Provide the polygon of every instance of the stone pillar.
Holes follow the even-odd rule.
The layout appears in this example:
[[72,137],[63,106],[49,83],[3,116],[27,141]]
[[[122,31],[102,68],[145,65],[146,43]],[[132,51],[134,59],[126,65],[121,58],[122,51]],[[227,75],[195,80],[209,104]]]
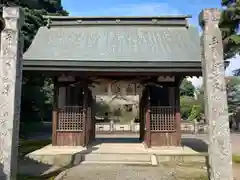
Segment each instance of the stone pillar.
[[206,108],[205,113],[209,128],[208,133],[209,141],[209,145],[208,152],[209,150],[210,180],[233,180],[232,169],[232,154],[230,138],[230,134],[228,118],[228,110],[226,94],[226,87],[225,83],[224,70],[223,49],[221,32],[218,26],[221,14],[219,10],[215,9],[206,9],[201,12],[200,17],[200,23],[202,27],[203,31],[202,41],[201,41],[203,48],[202,68],[204,84],[205,102]]
[[1,41],[0,64],[0,118],[0,172],[0,180],[11,180],[16,179],[17,167],[18,144],[19,128],[20,110],[21,98],[22,64],[22,55],[23,43],[22,39],[20,35],[20,30],[22,23],[21,9],[17,8],[9,7],[5,8],[4,6],[3,11],[3,17],[5,21],[5,27],[1,33]]

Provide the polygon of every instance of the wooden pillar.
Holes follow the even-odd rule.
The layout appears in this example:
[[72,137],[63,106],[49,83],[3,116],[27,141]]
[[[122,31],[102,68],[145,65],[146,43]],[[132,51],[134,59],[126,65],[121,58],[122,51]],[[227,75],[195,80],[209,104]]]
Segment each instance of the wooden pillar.
[[175,109],[176,107],[175,112],[176,125],[177,141],[177,145],[180,146],[181,144],[181,121],[180,104],[180,86],[183,79],[183,77],[176,77],[175,82]]
[[96,97],[94,96],[92,96],[92,102],[91,107],[92,109],[91,113],[92,111],[91,115],[92,127],[92,135],[91,140],[94,141],[95,139],[95,109]]
[[139,110],[140,110],[139,114],[140,113],[139,115],[140,119],[140,140],[143,141],[144,139],[144,132],[145,126],[143,112],[143,105],[141,102],[141,106]]
[[147,90],[146,97],[146,101],[145,116],[146,120],[145,125],[145,142],[148,148],[149,147],[151,146],[151,132],[150,123],[151,119],[150,114],[150,98],[149,87]]
[[176,111],[175,116],[176,120],[176,124],[177,140],[177,145],[180,146],[181,144],[181,121],[180,106],[180,88],[178,87],[176,88],[175,89],[175,96],[176,96],[175,100],[176,104]]
[[55,146],[57,145],[57,132],[58,116],[58,91],[59,89],[57,81],[57,77],[54,77],[53,80],[54,84],[54,88],[53,103],[52,118],[52,145]]
[[94,125],[95,127],[94,116],[94,111],[93,104],[94,106],[94,101],[93,97],[92,92],[89,88],[88,90],[89,94],[88,95],[89,100],[88,105],[89,110],[90,108],[90,112],[87,113],[89,113],[88,116],[89,116],[87,120],[90,122],[88,122],[89,124],[89,143],[95,139],[94,135],[95,136],[94,130],[95,132]]
[[169,90],[169,106],[175,106],[175,87],[170,87],[168,88]]
[[64,107],[66,104],[66,94],[67,88],[62,86],[63,87],[59,87],[58,85],[59,90],[58,91],[58,102],[57,100],[58,104],[58,108],[64,108]]
[[87,119],[87,115],[88,101],[88,93],[87,84],[84,84],[83,91],[83,140],[82,142],[84,143],[83,146],[87,146],[88,140],[88,136],[89,136],[88,132],[88,128],[87,123],[88,123]]
[[146,102],[146,97],[145,99],[146,94],[145,91],[146,93],[145,89],[143,89],[141,95],[139,109],[140,127],[140,140],[143,141],[144,141],[145,133],[145,108],[144,106]]
[[143,133],[142,128],[143,130],[143,125],[142,110],[142,94],[139,99],[139,122],[140,128],[139,129],[140,133],[139,140],[142,141],[143,139]]

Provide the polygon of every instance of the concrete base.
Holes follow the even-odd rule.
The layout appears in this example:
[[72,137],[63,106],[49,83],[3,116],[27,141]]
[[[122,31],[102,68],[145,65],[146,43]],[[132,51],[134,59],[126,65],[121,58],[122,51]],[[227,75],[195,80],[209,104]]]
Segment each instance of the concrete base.
[[195,151],[192,149],[186,146],[178,146],[180,147],[174,146],[168,146],[164,147],[163,146],[159,147],[152,147],[145,150],[149,153],[152,153],[162,155],[160,154],[166,155],[181,154],[185,155],[183,154],[199,154],[199,152]]
[[102,143],[89,146],[88,148],[78,147],[58,147],[50,145],[44,147],[40,149],[26,155],[29,158],[42,163],[47,164],[60,166],[75,165],[83,162],[86,163],[104,163],[108,164],[112,163],[127,164],[149,164],[156,165],[162,162],[175,161],[188,161],[205,162],[205,158],[206,154],[199,153],[195,151],[188,147],[155,147],[146,149],[142,143]]
[[51,144],[49,145],[48,145],[31,153],[28,154],[31,155],[29,154],[40,155],[44,155],[49,154],[47,155],[63,154],[72,154],[87,150],[87,148],[86,147],[78,146],[52,146]]
[[65,166],[70,165],[75,163],[76,164],[80,163],[82,160],[80,155],[76,157],[76,154],[83,152],[87,150],[88,149],[80,146],[70,146],[72,147],[64,146],[61,147],[57,146],[47,145],[47,146],[32,152],[26,155],[27,158],[31,159],[40,163],[51,165],[61,166]]

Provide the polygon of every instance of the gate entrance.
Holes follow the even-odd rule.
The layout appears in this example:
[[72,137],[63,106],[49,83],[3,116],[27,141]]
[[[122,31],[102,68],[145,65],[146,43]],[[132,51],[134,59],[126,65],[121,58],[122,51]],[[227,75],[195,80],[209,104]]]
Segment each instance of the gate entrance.
[[[201,58],[199,36],[198,29],[188,25],[187,16],[164,17],[48,17],[47,26],[40,28],[31,45],[24,55],[24,70],[33,73],[39,73],[51,76],[54,80],[54,98],[52,144],[56,146],[86,146],[94,140],[96,132],[105,131],[116,132],[139,131],[139,138],[147,147],[156,146],[180,146],[180,131],[179,86],[183,78],[187,76],[201,76]],[[98,96],[113,99],[110,106],[111,110],[103,115],[98,115],[95,108]],[[113,102],[117,100],[126,101],[127,96],[138,96],[137,101],[114,107]],[[111,120],[108,125],[103,126],[95,123],[102,118]],[[125,120],[135,124],[130,127],[116,124]],[[129,109],[134,110],[136,105],[136,114],[130,117]],[[137,126],[133,119],[139,119]]]
[[133,80],[127,79],[117,80],[117,76],[115,79],[108,79],[106,77],[98,81],[98,86],[92,89],[96,95],[95,114],[95,124],[96,136],[98,141],[100,140],[104,142],[119,142],[117,143],[141,142],[140,135],[139,105],[140,99],[141,94],[143,86],[139,83],[137,79]]
[[57,129],[53,129],[56,133],[53,137],[55,141],[56,145],[79,145],[86,146],[90,143],[95,140],[96,134],[138,134],[139,142],[143,142],[147,147],[156,146],[177,146],[180,142],[180,132],[179,100],[179,85],[181,80],[176,77],[138,77],[134,76],[128,77],[120,76],[122,77],[112,75],[111,78],[104,76],[89,76],[88,79],[81,79],[77,76],[59,77],[58,82],[59,89],[58,100],[58,108],[55,112],[54,119]]

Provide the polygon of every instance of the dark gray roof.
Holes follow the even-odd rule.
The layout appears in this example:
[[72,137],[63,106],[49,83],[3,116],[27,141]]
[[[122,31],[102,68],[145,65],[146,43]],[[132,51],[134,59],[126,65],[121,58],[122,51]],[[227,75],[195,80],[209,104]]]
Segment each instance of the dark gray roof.
[[73,17],[53,17],[49,20],[49,24],[45,27],[40,28],[32,44],[24,54],[24,65],[28,64],[28,61],[32,63],[36,61],[47,64],[50,61],[65,61],[78,63],[85,62],[155,62],[201,62],[200,49],[200,38],[197,28],[189,27],[186,20],[186,16],[177,16],[175,17],[104,17],[81,18]]

